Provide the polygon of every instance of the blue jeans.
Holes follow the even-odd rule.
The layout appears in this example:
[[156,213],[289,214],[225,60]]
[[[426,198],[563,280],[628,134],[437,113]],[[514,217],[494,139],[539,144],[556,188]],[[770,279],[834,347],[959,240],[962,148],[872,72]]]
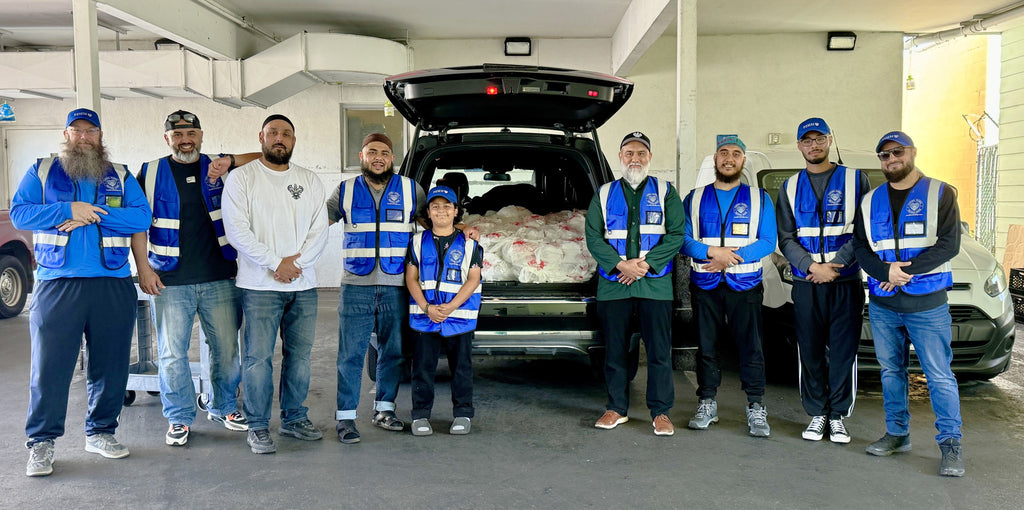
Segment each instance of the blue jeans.
[[303,405],[308,393],[310,378],[310,355],[314,340],[318,301],[317,290],[313,289],[295,292],[265,291],[242,289],[242,300],[245,317],[245,350],[243,378],[244,395],[243,404],[250,430],[268,429],[273,400],[273,359],[278,331],[282,339],[282,364],[280,373],[279,396],[282,425],[307,419],[308,408]]
[[402,359],[402,324],[408,312],[409,304],[407,291],[403,287],[342,285],[340,291],[339,312],[339,340],[337,364],[338,373],[337,420],[355,419],[360,395],[363,369],[371,333],[376,333],[378,350],[375,411],[394,411],[398,390]]
[[912,343],[926,377],[933,411],[936,417],[935,426],[938,431],[936,441],[941,442],[949,438],[960,439],[962,423],[957,383],[950,366],[952,359],[951,343],[952,339],[951,320],[948,303],[930,310],[912,313],[898,313],[869,302],[869,316],[877,358],[881,366],[881,377],[887,433],[896,436],[905,436],[909,434],[908,362],[909,358],[909,347]]
[[188,356],[193,324],[197,313],[207,345],[210,347],[210,378],[213,388],[213,400],[209,408],[210,413],[216,416],[225,416],[237,411],[237,390],[241,380],[241,372],[238,341],[238,332],[242,317],[240,292],[232,279],[165,287],[159,296],[153,296],[153,311],[158,341],[160,390],[164,416],[172,424],[192,425],[197,411],[196,398]]

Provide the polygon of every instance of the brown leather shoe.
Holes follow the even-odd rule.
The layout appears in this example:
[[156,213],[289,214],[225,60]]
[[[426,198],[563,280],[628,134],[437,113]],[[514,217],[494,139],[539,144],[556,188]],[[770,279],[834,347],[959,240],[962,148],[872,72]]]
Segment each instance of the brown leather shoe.
[[616,412],[608,409],[595,424],[595,427],[609,430],[614,428],[618,425],[628,421],[628,417],[623,416]]
[[655,417],[653,421],[654,433],[660,436],[670,436],[674,434],[674,427],[667,415],[662,414]]

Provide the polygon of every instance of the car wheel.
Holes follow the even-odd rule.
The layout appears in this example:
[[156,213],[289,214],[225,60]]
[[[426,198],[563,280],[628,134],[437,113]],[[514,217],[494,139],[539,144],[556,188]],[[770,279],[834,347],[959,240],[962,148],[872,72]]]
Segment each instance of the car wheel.
[[2,255],[0,259],[0,318],[8,318],[18,315],[24,308],[27,298],[28,282],[26,269],[18,258],[8,255]]

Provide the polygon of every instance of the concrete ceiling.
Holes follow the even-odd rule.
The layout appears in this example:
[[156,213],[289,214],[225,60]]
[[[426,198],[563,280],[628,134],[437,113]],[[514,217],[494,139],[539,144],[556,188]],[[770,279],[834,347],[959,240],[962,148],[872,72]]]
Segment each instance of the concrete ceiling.
[[[372,2],[349,0],[213,0],[219,5],[283,39],[301,31],[349,33],[398,40],[425,38],[483,38],[513,36],[556,38],[610,38],[632,2],[653,3],[645,0],[376,0]],[[701,35],[747,33],[810,32],[838,30],[928,33],[954,27],[977,16],[996,13],[1024,3],[1004,0],[860,0],[852,2],[847,0],[698,0],[698,30]],[[0,0],[0,42],[8,50],[32,47],[66,47],[72,45],[71,0]],[[159,37],[101,11],[99,22],[126,31],[120,39],[151,41]],[[117,36],[113,30],[101,28],[98,35],[102,41],[113,41]],[[202,0],[178,0],[179,3],[196,2],[202,4]],[[673,22],[666,33],[675,33]]]

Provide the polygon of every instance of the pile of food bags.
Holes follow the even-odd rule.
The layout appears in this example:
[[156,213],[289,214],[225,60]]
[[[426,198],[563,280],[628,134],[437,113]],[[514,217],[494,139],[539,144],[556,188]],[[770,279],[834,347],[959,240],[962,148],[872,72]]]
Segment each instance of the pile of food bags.
[[528,209],[517,206],[507,206],[484,216],[469,214],[463,219],[467,227],[478,227],[481,235],[480,243],[484,250],[484,259],[481,273],[483,281],[506,281],[515,280],[525,283],[569,283],[586,281],[591,278],[597,266],[586,245],[585,232],[586,211],[570,210],[541,215],[532,214]]

